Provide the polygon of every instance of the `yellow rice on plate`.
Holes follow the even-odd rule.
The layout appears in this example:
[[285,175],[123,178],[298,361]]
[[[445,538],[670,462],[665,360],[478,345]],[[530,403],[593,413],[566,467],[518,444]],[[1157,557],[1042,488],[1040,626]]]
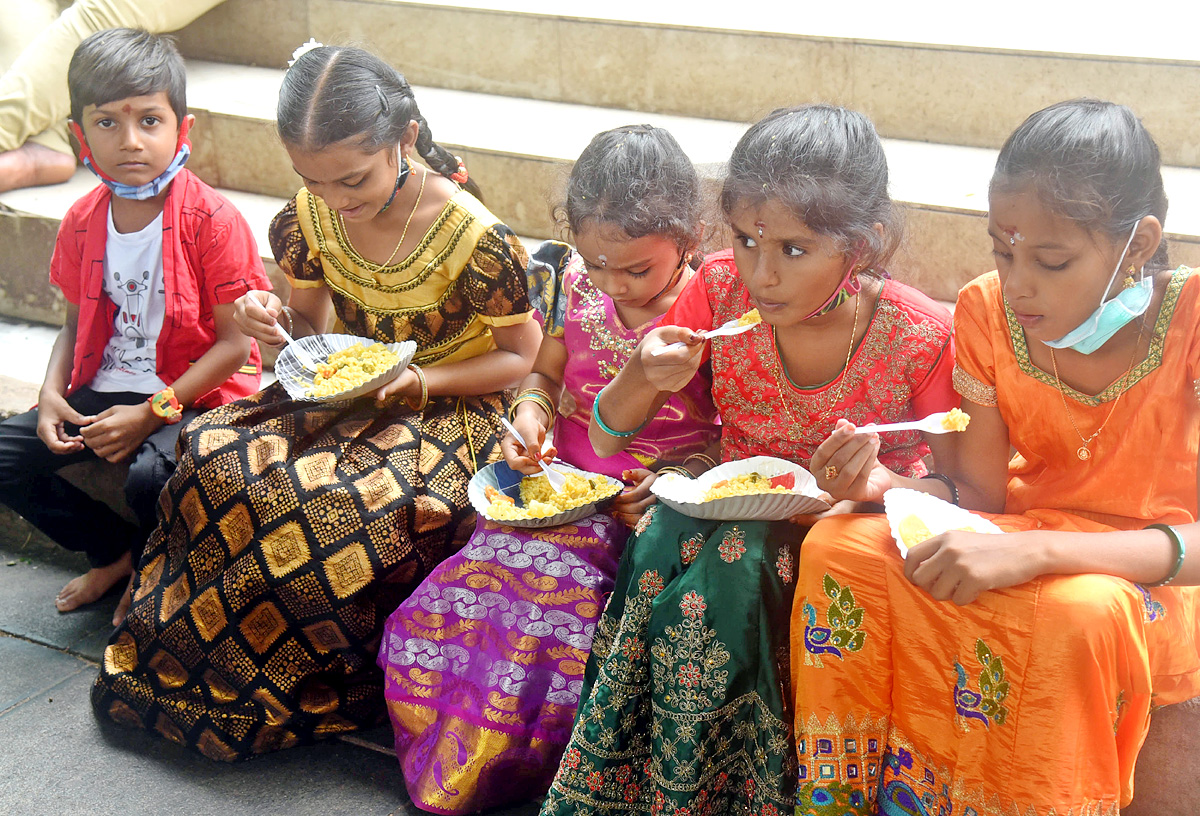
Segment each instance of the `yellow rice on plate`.
[[516,506],[514,500],[492,487],[485,488],[485,494],[489,501],[487,515],[495,520],[515,520],[548,517],[574,508],[601,501],[614,495],[620,488],[602,479],[589,477],[576,473],[567,472],[563,491],[555,493],[544,474],[525,477],[520,483],[521,507]]
[[391,368],[398,361],[398,355],[381,342],[368,346],[359,343],[331,354],[326,363],[318,364],[318,371],[307,393],[313,397],[324,397],[352,390]]
[[734,496],[773,493],[793,493],[792,489],[780,486],[772,486],[769,478],[757,472],[752,472],[737,475],[725,480],[714,483],[702,496],[701,503]]

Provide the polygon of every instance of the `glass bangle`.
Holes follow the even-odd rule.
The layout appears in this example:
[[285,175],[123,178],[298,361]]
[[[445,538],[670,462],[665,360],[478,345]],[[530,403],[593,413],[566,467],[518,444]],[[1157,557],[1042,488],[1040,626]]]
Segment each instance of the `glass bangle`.
[[1170,584],[1178,575],[1183,565],[1186,555],[1186,544],[1183,538],[1174,527],[1166,524],[1156,523],[1148,525],[1145,529],[1155,529],[1165,533],[1171,539],[1176,549],[1176,560],[1172,569],[1166,578],[1160,581],[1151,583],[1144,583],[1143,586],[1150,587],[1160,587]]
[[632,430],[628,431],[618,431],[611,428],[605,423],[600,414],[599,405],[600,398],[608,387],[606,385],[597,395],[592,408],[592,413],[593,417],[602,431],[606,434],[615,438],[627,438],[635,435],[641,431],[648,423],[649,419],[645,420]]
[[925,479],[933,479],[941,482],[949,489],[951,496],[951,501],[954,505],[958,506],[960,502],[959,492],[955,483],[949,476],[941,473],[932,472],[920,478]]

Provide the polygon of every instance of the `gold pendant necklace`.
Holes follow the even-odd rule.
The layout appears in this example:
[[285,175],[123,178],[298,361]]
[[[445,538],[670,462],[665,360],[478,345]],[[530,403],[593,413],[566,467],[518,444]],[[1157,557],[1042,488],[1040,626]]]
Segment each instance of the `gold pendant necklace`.
[[[427,170],[422,169],[421,183],[412,209],[405,223],[399,240],[391,254],[388,258],[381,266],[386,267],[390,265],[404,242],[410,225],[419,206],[426,180],[429,173]],[[349,237],[346,229],[345,224],[340,212],[338,212],[337,216],[342,232],[346,237],[347,242],[349,242]]]
[[[790,403],[790,395],[791,389],[786,388],[783,382],[785,378],[791,380],[783,370],[782,356],[777,337],[772,326],[772,336],[775,355],[775,368],[774,373],[783,403],[793,427],[801,427],[792,410]],[[859,307],[862,297],[861,291],[855,297],[852,329],[847,354],[840,375],[841,379],[833,405],[837,406],[845,396],[846,382],[849,366],[855,346],[859,313]]]
[[1090,444],[1096,440],[1114,414],[1124,394],[1136,362],[1139,348],[1144,335],[1145,325],[1143,320],[1128,367],[1122,378],[1118,395],[1104,420],[1094,433],[1085,438],[1078,427],[1067,403],[1062,383],[1059,377],[1054,348],[1050,349],[1053,371],[1058,392],[1069,422],[1082,443],[1076,450],[1077,459],[1087,462],[1094,455],[1090,450]]

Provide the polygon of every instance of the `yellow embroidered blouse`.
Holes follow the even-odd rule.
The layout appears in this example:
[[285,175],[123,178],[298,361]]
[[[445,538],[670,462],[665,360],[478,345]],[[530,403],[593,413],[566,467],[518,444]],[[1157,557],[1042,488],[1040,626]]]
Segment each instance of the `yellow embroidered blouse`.
[[427,365],[470,359],[496,348],[490,327],[520,324],[533,316],[526,285],[527,253],[514,234],[469,193],[459,192],[450,199],[411,255],[385,267],[360,256],[347,238],[339,220],[321,199],[302,188],[273,220],[270,232],[271,250],[293,288],[329,287],[337,319],[336,331],[388,342],[415,340],[418,349],[414,362]]

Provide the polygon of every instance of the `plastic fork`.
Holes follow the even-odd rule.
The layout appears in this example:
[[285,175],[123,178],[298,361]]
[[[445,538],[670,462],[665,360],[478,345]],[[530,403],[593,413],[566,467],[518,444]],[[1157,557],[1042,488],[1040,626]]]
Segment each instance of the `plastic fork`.
[[315,373],[318,373],[317,363],[301,345],[293,339],[287,331],[280,325],[276,322],[276,328],[303,367]]
[[873,433],[908,430],[920,430],[927,433],[941,434],[954,432],[954,430],[945,427],[942,422],[949,412],[938,412],[918,420],[894,423],[880,424],[869,424],[856,427],[856,433]]
[[[740,334],[757,326],[762,321],[739,325],[740,317],[730,320],[715,329],[698,333],[706,340],[721,336],[732,336]],[[669,351],[686,347],[686,342],[675,342],[657,348],[651,351],[651,356],[659,356]]]
[[[550,468],[539,458],[537,460],[539,466],[547,478],[551,486],[555,492],[559,492],[566,486],[566,477],[559,472]],[[510,422],[501,415],[499,418],[503,425],[526,450],[528,453],[531,449],[522,436]]]

